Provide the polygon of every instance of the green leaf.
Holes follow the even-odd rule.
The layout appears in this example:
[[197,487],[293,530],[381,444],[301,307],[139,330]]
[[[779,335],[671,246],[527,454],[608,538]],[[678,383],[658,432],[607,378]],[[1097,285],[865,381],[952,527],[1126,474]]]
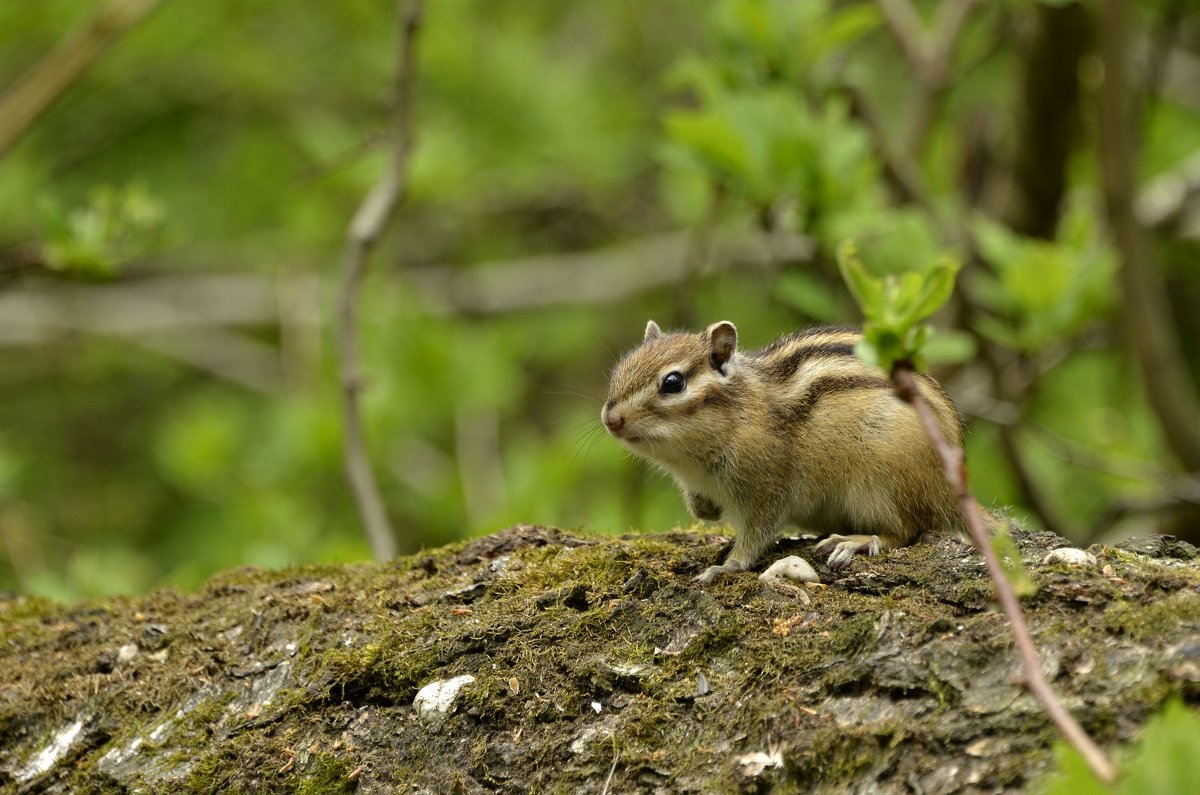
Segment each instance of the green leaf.
[[934,314],[948,300],[953,291],[956,277],[960,267],[957,261],[947,258],[940,259],[924,274],[920,294],[908,316],[913,323]]
[[1177,701],[1173,701],[1147,723],[1132,755],[1124,766],[1124,773],[1117,791],[1123,795],[1139,795],[1144,792],[1159,795],[1189,795],[1196,792],[1200,776],[1200,715]]
[[967,362],[976,357],[977,349],[974,337],[965,332],[952,330],[937,330],[922,347],[922,354],[927,361],[935,363],[952,364]]
[[855,344],[854,349],[856,356],[869,365],[874,366],[881,366],[880,356],[874,344],[865,337]]
[[838,251],[838,264],[844,279],[867,318],[872,317],[885,309],[885,292],[883,283],[869,275],[857,255],[857,251],[853,241],[847,240]]
[[727,118],[706,112],[678,111],[667,116],[665,123],[668,137],[694,151],[705,166],[711,170],[714,176],[724,178],[746,176],[752,171],[750,157],[745,141],[730,124]]
[[1029,597],[1037,593],[1037,587],[1025,568],[1021,554],[1011,536],[1004,532],[994,534],[991,538],[992,547],[998,558],[1005,575],[1011,584],[1016,595],[1020,598]]
[[1038,791],[1041,795],[1112,795],[1112,790],[1105,786],[1095,777],[1083,756],[1073,747],[1063,741],[1057,741],[1053,747],[1058,769],[1044,784]]

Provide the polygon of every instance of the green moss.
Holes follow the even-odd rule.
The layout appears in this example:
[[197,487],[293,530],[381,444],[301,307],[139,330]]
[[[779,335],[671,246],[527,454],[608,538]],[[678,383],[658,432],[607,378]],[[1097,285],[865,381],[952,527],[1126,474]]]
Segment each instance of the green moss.
[[1171,594],[1151,603],[1139,603],[1123,600],[1109,605],[1104,614],[1103,625],[1108,632],[1124,636],[1139,642],[1173,636],[1181,626],[1190,624],[1194,628],[1200,624],[1200,595],[1184,591]]
[[186,719],[191,726],[196,729],[207,731],[210,725],[217,723],[223,716],[234,696],[233,692],[227,692],[219,697],[204,699],[186,715]]
[[852,733],[838,727],[831,727],[817,730],[807,737],[805,745],[787,757],[790,779],[799,784],[806,786],[814,783],[844,781],[876,764],[883,751],[875,737]]
[[207,795],[228,791],[239,762],[230,752],[220,750],[201,755],[192,767],[179,788],[181,792],[197,795]]
[[303,773],[291,783],[290,790],[295,795],[336,795],[340,793],[353,793],[357,788],[357,783],[350,775],[355,771],[351,762],[329,753],[321,753],[313,756],[307,764]]
[[[53,617],[67,611],[64,606],[46,598],[27,596],[23,596],[13,599],[0,599],[0,626],[32,618],[45,622]],[[11,629],[5,627],[5,635],[11,631],[15,637],[15,627]]]
[[830,648],[842,654],[849,655],[860,654],[873,648],[878,642],[880,633],[877,628],[878,615],[869,613],[845,617],[835,622],[829,641]]

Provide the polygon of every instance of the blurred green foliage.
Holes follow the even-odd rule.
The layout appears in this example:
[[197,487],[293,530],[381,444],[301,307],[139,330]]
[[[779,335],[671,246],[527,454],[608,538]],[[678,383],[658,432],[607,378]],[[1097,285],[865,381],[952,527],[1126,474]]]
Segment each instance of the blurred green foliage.
[[1200,715],[1173,699],[1162,712],[1149,718],[1136,743],[1125,750],[1121,760],[1121,778],[1115,785],[1107,786],[1097,779],[1081,755],[1063,741],[1055,745],[1059,768],[1043,782],[1039,791],[1045,795],[1140,795],[1144,793],[1155,793],[1159,795],[1185,795],[1194,792],[1200,777]]
[[[1067,207],[1054,240],[1031,240],[959,195],[978,126],[1004,182],[1021,84],[1023,33],[1038,9],[1031,3],[982,4],[967,22],[925,144],[911,156],[928,202],[897,202],[879,139],[856,106],[855,91],[871,96],[885,138],[904,140],[916,80],[874,3],[770,0],[673,0],[650,4],[439,0],[425,5],[416,95],[417,138],[409,199],[374,259],[361,311],[368,438],[387,504],[406,551],[525,521],[618,532],[688,521],[674,491],[602,436],[597,417],[611,363],[639,339],[647,316],[670,326],[733,319],[750,346],[811,322],[858,322],[834,253],[853,238],[873,278],[903,286],[913,264],[973,258],[961,230],[971,230],[980,261],[963,269],[961,296],[978,308],[970,319],[955,308],[936,317],[930,357],[959,363],[943,373],[959,398],[982,392],[977,345],[995,345],[1006,370],[1038,372],[1019,409],[1031,428],[1053,428],[1054,443],[1031,431],[1021,438],[1024,463],[1083,538],[1115,502],[1153,498],[1162,488],[1157,476],[1127,477],[1131,468],[1171,472],[1158,431],[1117,341],[1114,260],[1101,223],[1088,139],[1071,162]],[[0,332],[0,587],[61,597],[197,583],[221,567],[363,559],[368,553],[343,476],[333,323],[340,247],[353,211],[387,161],[388,98],[395,64],[394,4],[370,0],[310,5],[172,0],[118,42],[0,162],[0,300],[16,298]],[[511,267],[510,259],[606,250],[619,261],[623,244],[681,228],[688,234],[682,281],[607,298],[505,312],[455,311],[453,289],[430,299],[423,276],[471,278]],[[8,86],[96,7],[83,0],[0,5],[0,86]],[[1200,146],[1196,106],[1160,96],[1144,132],[1146,176],[1171,167]],[[991,423],[977,420],[968,439],[974,486],[982,501],[1024,505]],[[218,274],[254,274],[276,293],[252,299],[243,287],[178,281],[196,294],[136,309],[107,301],[148,283]],[[713,234],[748,240],[772,253],[763,269],[706,261]],[[45,297],[59,297],[74,325],[36,319]],[[1065,465],[1063,443],[1098,459],[1121,467]],[[1179,298],[1200,293],[1200,278],[1179,267]],[[316,279],[315,310],[292,289]],[[802,235],[810,254],[789,254],[781,242]],[[1173,261],[1187,261],[1193,243],[1174,241]],[[187,323],[153,325],[160,311]],[[536,295],[540,284],[505,285]]]

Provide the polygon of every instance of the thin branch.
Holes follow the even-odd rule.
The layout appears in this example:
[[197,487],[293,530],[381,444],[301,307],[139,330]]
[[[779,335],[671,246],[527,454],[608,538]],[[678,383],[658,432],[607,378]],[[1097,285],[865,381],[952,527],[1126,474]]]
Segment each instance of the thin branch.
[[1200,471],[1200,398],[1189,376],[1173,326],[1165,280],[1154,259],[1152,243],[1134,212],[1136,150],[1132,130],[1133,121],[1128,62],[1128,38],[1132,14],[1128,0],[1107,0],[1099,20],[1100,55],[1104,64],[1104,78],[1097,96],[1098,148],[1105,203],[1110,231],[1121,260],[1119,279],[1124,297],[1125,323],[1137,361],[1142,371],[1150,403],[1163,431],[1166,443],[1189,471]]
[[997,429],[1001,450],[1010,469],[1022,503],[1032,512],[1043,529],[1062,537],[1074,537],[1074,533],[1069,530],[1059,518],[1058,513],[1044,493],[1037,480],[1030,471],[1022,454],[1015,425],[998,425]]
[[[30,279],[27,285],[0,294],[0,347],[7,345],[53,344],[63,337],[82,333],[124,337],[235,326],[260,327],[275,326],[283,321],[276,296],[279,289],[311,295],[317,291],[316,273],[266,275],[243,273],[158,276],[109,284],[92,284]],[[321,325],[319,309],[310,302],[288,320],[309,330]]]
[[58,43],[47,53],[0,98],[0,159],[6,154],[41,115],[89,68],[94,64],[109,46],[144,19],[160,4],[161,0],[110,0],[79,29]]
[[[0,347],[53,344],[84,334],[111,338],[162,354],[254,391],[275,394],[283,387],[283,376],[279,351],[249,334],[236,333],[230,326],[267,326],[277,323],[277,314],[265,290],[271,282],[260,278],[204,276],[154,279],[121,285],[58,285],[52,290],[33,288],[0,295]],[[296,323],[310,330],[319,324],[319,316],[314,312],[296,318]]]
[[1187,503],[1161,496],[1143,499],[1133,499],[1119,500],[1109,504],[1091,527],[1089,531],[1091,539],[1101,539],[1106,535],[1119,523],[1128,518],[1149,515],[1157,515],[1162,522],[1162,515],[1188,507]]
[[974,544],[984,558],[1000,602],[1006,614],[1025,672],[1025,684],[1042,706],[1065,739],[1080,752],[1097,777],[1103,782],[1110,784],[1117,778],[1115,768],[1102,750],[1062,705],[1046,680],[1018,600],[1000,565],[979,509],[968,487],[962,448],[950,446],[943,437],[933,413],[916,388],[914,369],[908,363],[897,363],[892,375],[898,397],[911,404],[916,411],[942,463],[945,475],[955,493]]
[[343,278],[339,304],[339,358],[345,440],[344,447],[346,475],[376,560],[385,560],[395,556],[397,545],[368,456],[360,403],[363,381],[357,329],[358,298],[370,255],[406,191],[409,159],[413,140],[412,101],[416,70],[415,48],[422,10],[421,0],[397,0],[397,18],[400,23],[399,52],[392,126],[392,158],[389,167],[361,203],[350,224],[344,253]]
[[463,497],[463,503],[468,524],[472,529],[484,529],[487,523],[504,512],[505,487],[501,443],[499,414],[494,407],[469,408],[460,405],[455,415],[454,432],[455,454]]
[[927,43],[925,27],[914,5],[908,0],[877,0],[877,4],[886,24],[905,57],[917,70],[923,82],[927,82],[930,74],[929,53],[930,47]]
[[920,169],[914,158],[897,150],[892,144],[890,135],[862,86],[847,83],[845,87],[849,97],[851,114],[863,124],[871,138],[873,148],[880,158],[883,169],[883,176],[894,198],[901,204],[913,204],[921,207],[932,214],[934,209],[927,195]]
[[686,252],[689,245],[690,232],[674,232],[651,235],[619,245],[592,250],[500,260],[465,268],[442,265],[413,269],[406,273],[407,280],[422,294],[424,311],[436,313],[484,314],[528,310],[567,305],[608,303],[652,290],[679,284],[689,278],[704,278],[734,270],[772,271],[781,263],[810,260],[814,245],[808,237],[777,232],[747,235],[718,227],[712,234],[712,252],[691,271]]
[[247,389],[267,395],[278,395],[284,388],[284,376],[279,354],[276,348],[245,335],[241,335],[214,327],[201,334],[158,334],[126,338],[134,345],[167,357]]
[[876,0],[882,16],[893,37],[919,78],[915,94],[908,103],[910,107],[908,130],[905,136],[905,151],[912,155],[918,154],[923,148],[939,102],[948,85],[949,67],[959,38],[976,0],[943,0],[930,30],[926,28],[911,0]]
[[[1070,536],[1053,505],[1029,470],[1021,453],[1016,424],[998,425],[997,429],[1000,439],[1000,448],[1011,471],[1022,502],[1031,510],[1043,528],[1060,536]],[[1024,409],[1028,402],[1034,379],[1027,376],[1018,384],[1012,384],[1013,379],[1006,376],[1006,368],[1002,365],[997,347],[990,339],[980,335],[979,350],[990,378],[993,394],[1000,400],[1015,406],[1019,418],[1024,418]],[[973,319],[978,313],[978,308],[968,300],[965,305],[967,320]],[[971,248],[975,250],[975,241],[971,238]]]
[[1082,444],[1065,438],[1038,424],[1031,423],[1027,426],[1050,454],[1069,464],[1094,471],[1111,477],[1124,479],[1145,485],[1156,485],[1164,491],[1166,497],[1175,502],[1200,505],[1200,477],[1188,474],[1177,474],[1143,461],[1126,456],[1107,455]]

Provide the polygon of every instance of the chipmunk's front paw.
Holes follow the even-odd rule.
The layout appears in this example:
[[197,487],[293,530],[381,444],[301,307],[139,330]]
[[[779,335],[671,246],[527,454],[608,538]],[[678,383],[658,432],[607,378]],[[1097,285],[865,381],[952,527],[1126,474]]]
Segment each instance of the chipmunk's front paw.
[[734,561],[728,561],[721,565],[716,565],[708,567],[703,573],[694,578],[694,581],[703,584],[711,584],[719,575],[744,571],[749,567],[741,563]]
[[843,568],[851,562],[855,554],[865,554],[869,556],[878,556],[881,551],[881,543],[878,536],[855,535],[847,536],[833,534],[819,542],[814,548],[821,553],[832,546],[833,550],[828,559],[826,565],[831,569],[838,569]]

